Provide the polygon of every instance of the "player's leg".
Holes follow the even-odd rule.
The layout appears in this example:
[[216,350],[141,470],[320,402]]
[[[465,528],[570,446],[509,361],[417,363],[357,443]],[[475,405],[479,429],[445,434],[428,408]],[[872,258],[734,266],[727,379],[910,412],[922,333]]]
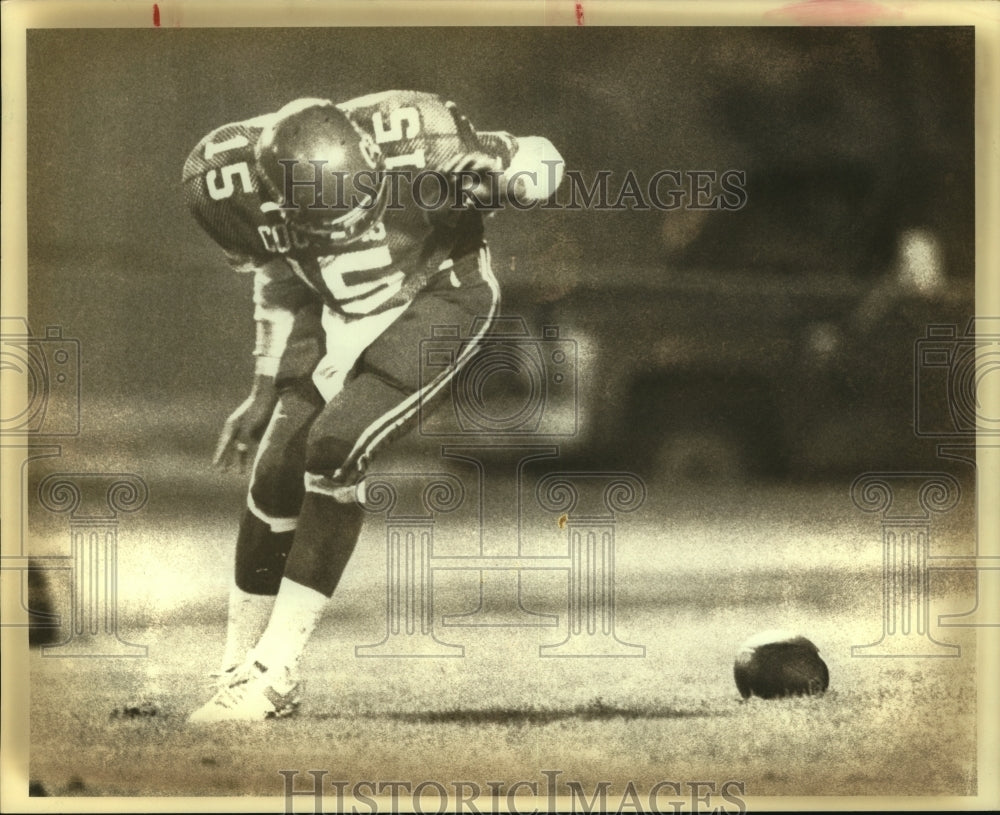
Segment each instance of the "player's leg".
[[484,250],[479,257],[439,276],[368,346],[359,362],[357,372],[330,401],[311,425],[306,452],[305,496],[274,611],[254,654],[262,664],[295,667],[328,599],[333,594],[353,552],[362,524],[362,512],[354,488],[375,449],[412,421],[423,399],[442,389],[460,365],[475,352],[475,342],[468,342],[453,366],[426,383],[421,381],[420,342],[431,337],[433,327],[445,325],[473,326],[484,334],[499,305],[499,294]]
[[306,541],[320,538],[330,542],[325,558],[312,563],[313,571],[296,579],[286,576],[282,578],[263,634],[241,663],[226,673],[216,695],[189,717],[191,723],[208,723],[237,720],[259,720],[290,715],[297,707],[300,699],[299,660],[307,642],[317,624],[357,542],[362,523],[362,509],[355,503],[341,503],[326,498],[315,506],[307,493],[302,505],[302,513],[295,538],[304,533]]
[[[397,321],[364,352],[356,377],[336,397],[311,426],[306,458],[306,490],[321,493],[355,481],[364,472],[372,455],[397,433],[407,430],[422,407],[444,391],[460,367],[478,350],[480,338],[487,333],[499,308],[499,290],[491,269],[485,247],[479,254],[468,257],[432,280]],[[421,364],[422,343],[432,337],[436,328],[457,327],[465,339],[449,367],[432,367],[433,376],[424,377],[425,368]]]
[[[233,606],[238,612],[230,628],[232,647],[227,647],[227,656],[239,654],[240,665],[222,673],[219,689],[209,701],[191,715],[189,721],[196,723],[269,718],[291,712],[297,704],[297,667],[292,660],[273,656],[286,637],[306,638],[318,619],[328,597],[282,577],[303,500],[304,486],[303,476],[308,423],[325,402],[313,383],[321,383],[325,397],[333,396],[341,387],[365,347],[399,315],[402,309],[351,321],[328,311],[323,318],[327,353],[317,366],[312,382],[306,382],[306,390],[285,391],[258,457],[237,553],[237,584]],[[257,641],[264,624],[249,624],[258,614],[242,613],[259,602],[253,592],[278,593],[280,585],[281,602],[268,607],[271,636],[261,639],[267,664],[279,666],[267,673],[266,683],[257,656],[258,648],[248,651]],[[360,529],[360,509],[346,505],[344,513],[328,512],[317,517],[325,535],[350,541],[349,554]]]
[[[303,498],[292,550],[297,556],[289,555],[277,600],[266,628],[253,652],[256,661],[267,666],[277,666],[287,678],[297,675],[297,663],[354,550],[363,523],[363,511],[354,500],[337,500],[325,495],[318,498],[306,490]],[[393,308],[382,313],[350,319],[331,311],[324,315],[327,354],[317,367],[313,378],[316,388],[330,400],[316,418],[327,416],[324,426],[341,422],[344,390],[357,387],[347,379],[362,354],[404,314],[412,304]],[[315,434],[310,430],[303,459],[322,457],[322,443],[325,433]],[[300,478],[299,487],[305,491],[305,482]]]
[[267,621],[280,584],[288,551],[291,547],[303,492],[302,477],[308,426],[324,402],[309,381],[301,381],[282,389],[279,401],[259,448],[252,471],[246,509],[241,522],[236,544],[234,579],[230,591],[226,642],[220,674],[224,674],[243,662],[248,651],[259,638]]
[[[203,722],[242,719],[259,719],[286,715],[298,706],[297,663],[355,548],[363,517],[353,489],[375,449],[414,418],[422,400],[443,389],[457,370],[475,351],[476,341],[468,342],[451,367],[427,382],[420,382],[420,344],[439,325],[476,326],[484,334],[499,305],[499,294],[485,250],[469,264],[458,264],[424,289],[402,314],[383,315],[387,328],[374,319],[359,320],[345,327],[339,348],[368,346],[358,366],[358,373],[331,398],[311,426],[306,449],[305,495],[276,601],[265,632],[231,683],[191,719]],[[334,324],[327,328],[327,351],[339,347]]]

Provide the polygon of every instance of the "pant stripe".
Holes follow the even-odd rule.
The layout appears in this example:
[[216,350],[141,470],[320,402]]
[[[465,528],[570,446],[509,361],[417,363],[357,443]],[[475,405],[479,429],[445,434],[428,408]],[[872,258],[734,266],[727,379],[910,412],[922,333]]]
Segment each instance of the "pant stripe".
[[363,431],[344,463],[342,470],[358,463],[358,469],[363,472],[364,467],[373,450],[391,433],[411,418],[423,402],[431,398],[442,389],[477,350],[483,338],[490,329],[500,304],[500,289],[491,267],[489,251],[486,246],[480,250],[479,262],[480,273],[491,290],[492,299],[489,313],[479,333],[467,344],[451,367],[443,371],[424,387],[418,390],[390,411],[384,414]]
[[279,417],[280,409],[280,404],[273,412],[265,433],[258,446],[250,473],[247,495],[247,507],[251,513],[270,527],[271,531],[278,534],[296,530],[298,517],[276,517],[268,515],[255,502],[252,491],[255,483],[258,468],[265,449],[270,446],[273,431],[272,427]]

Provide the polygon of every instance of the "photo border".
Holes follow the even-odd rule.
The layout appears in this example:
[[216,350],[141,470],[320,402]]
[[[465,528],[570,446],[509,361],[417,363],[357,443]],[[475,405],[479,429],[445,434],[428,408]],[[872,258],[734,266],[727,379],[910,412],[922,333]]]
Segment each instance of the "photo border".
[[[1000,119],[996,103],[1000,94],[1000,4],[989,2],[862,2],[858,0],[806,0],[802,2],[570,2],[566,0],[473,2],[469,0],[338,2],[174,2],[72,2],[17,0],[3,3],[3,163],[2,306],[4,316],[26,315],[26,143],[25,32],[31,28],[265,27],[398,25],[609,26],[696,25],[785,26],[808,25],[970,25],[976,28],[976,310],[979,315],[1000,315],[1000,237],[994,227],[1000,220]],[[227,798],[212,796],[192,798],[27,798],[28,677],[26,669],[27,629],[2,627],[3,687],[0,806],[4,811],[35,812],[176,811],[247,812],[283,811],[282,798]],[[749,811],[889,809],[990,809],[1000,802],[1000,740],[997,735],[1000,664],[1000,629],[977,629],[979,791],[975,797],[746,797]],[[998,472],[978,472],[978,539],[994,540],[1000,532],[1000,506],[984,498],[1000,494]],[[8,487],[12,482],[6,453],[0,463],[4,549],[15,542],[19,497]],[[1000,387],[988,394],[990,415],[1000,414]],[[7,619],[16,611],[18,597],[4,596],[2,614]],[[304,797],[295,806],[310,812],[311,799]],[[999,606],[1000,598],[984,599]],[[4,390],[4,401],[14,397]]]

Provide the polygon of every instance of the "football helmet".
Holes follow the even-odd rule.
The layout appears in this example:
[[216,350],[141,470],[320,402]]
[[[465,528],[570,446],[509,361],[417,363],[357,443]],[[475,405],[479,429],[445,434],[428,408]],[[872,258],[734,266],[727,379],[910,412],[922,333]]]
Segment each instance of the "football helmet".
[[388,186],[381,153],[373,138],[358,127],[329,100],[303,99],[286,105],[263,130],[255,148],[257,170],[269,195],[278,206],[295,237],[317,247],[335,250],[355,242],[380,220],[385,210]]

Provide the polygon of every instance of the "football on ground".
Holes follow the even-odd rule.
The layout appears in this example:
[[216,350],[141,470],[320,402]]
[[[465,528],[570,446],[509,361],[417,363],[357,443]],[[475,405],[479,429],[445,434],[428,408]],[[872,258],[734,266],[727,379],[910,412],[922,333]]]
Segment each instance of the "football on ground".
[[820,656],[817,646],[806,637],[783,631],[765,631],[750,637],[739,647],[734,666],[734,677],[741,696],[746,699],[754,695],[766,699],[794,696],[821,694],[827,690],[829,683],[829,674],[827,666]]

